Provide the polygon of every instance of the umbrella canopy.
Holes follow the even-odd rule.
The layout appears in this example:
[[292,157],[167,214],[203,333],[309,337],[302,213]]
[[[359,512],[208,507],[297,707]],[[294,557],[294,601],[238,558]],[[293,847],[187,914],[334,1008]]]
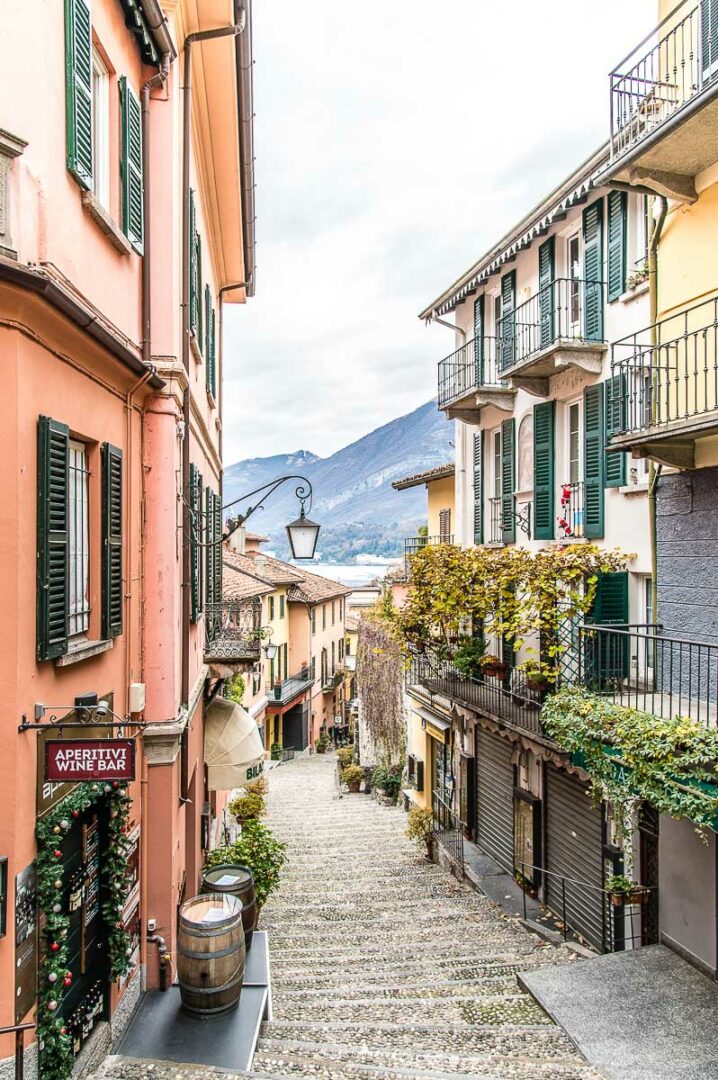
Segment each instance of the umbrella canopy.
[[222,698],[214,698],[205,715],[205,762],[208,767],[208,785],[210,790],[229,790],[241,786],[258,775],[264,762],[264,748],[256,722],[245,710],[235,703]]

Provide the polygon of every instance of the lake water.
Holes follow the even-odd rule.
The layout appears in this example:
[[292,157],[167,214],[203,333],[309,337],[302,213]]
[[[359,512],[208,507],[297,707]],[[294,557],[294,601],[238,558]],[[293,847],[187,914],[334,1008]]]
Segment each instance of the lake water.
[[383,577],[389,568],[397,565],[396,561],[385,561],[369,564],[341,564],[325,562],[315,560],[311,563],[300,564],[313,572],[339,582],[349,587],[357,588],[368,584],[374,580]]

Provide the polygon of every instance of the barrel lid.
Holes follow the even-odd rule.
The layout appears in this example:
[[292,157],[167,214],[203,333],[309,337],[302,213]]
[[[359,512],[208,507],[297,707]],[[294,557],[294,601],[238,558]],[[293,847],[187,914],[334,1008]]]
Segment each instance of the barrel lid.
[[213,885],[228,888],[247,884],[252,882],[253,878],[251,870],[238,865],[232,865],[229,864],[216,867],[204,873],[204,881],[209,885]]
[[239,899],[230,894],[208,894],[190,899],[182,906],[180,914],[183,921],[199,926],[208,927],[219,924],[232,919],[241,914],[243,905]]

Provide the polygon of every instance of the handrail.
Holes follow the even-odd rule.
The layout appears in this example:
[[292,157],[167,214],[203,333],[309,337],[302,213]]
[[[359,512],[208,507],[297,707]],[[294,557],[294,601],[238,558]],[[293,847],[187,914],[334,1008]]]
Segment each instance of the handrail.
[[36,1025],[33,1021],[28,1023],[0,1027],[0,1035],[15,1033],[15,1080],[23,1080],[24,1076],[24,1031],[36,1029]]

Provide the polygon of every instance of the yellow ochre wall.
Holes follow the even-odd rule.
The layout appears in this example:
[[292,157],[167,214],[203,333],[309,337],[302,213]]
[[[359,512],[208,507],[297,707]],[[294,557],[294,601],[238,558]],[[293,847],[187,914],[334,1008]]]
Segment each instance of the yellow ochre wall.
[[451,534],[455,532],[455,506],[454,479],[453,475],[444,479],[433,481],[427,484],[428,502],[428,536],[438,536],[440,532],[439,523],[439,517],[440,511],[448,509],[451,511]]
[[658,258],[658,320],[710,297],[718,290],[718,182],[699,192],[698,200],[694,203],[675,206],[668,214],[659,243]]

